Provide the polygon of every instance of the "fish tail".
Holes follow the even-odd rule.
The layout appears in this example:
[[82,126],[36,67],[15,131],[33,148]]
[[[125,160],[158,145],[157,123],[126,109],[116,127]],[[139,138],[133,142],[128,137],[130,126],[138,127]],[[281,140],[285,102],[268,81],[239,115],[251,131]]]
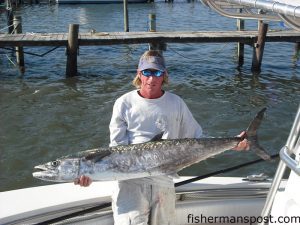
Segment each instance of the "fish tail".
[[264,112],[266,111],[266,108],[263,108],[263,109],[259,111],[255,117],[251,122],[246,130],[246,137],[249,143],[251,150],[255,152],[258,156],[265,160],[269,160],[271,159],[270,155],[266,152],[264,148],[259,145],[258,137],[257,134],[257,130],[259,127],[264,116]]

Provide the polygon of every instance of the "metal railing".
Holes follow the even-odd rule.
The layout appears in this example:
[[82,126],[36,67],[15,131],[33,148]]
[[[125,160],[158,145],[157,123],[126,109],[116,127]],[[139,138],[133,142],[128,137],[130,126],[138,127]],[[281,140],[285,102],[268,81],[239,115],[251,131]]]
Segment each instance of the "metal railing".
[[296,1],[290,2],[285,3],[284,0],[229,0],[200,0],[204,5],[208,6],[220,14],[227,17],[241,19],[253,19],[275,21],[282,21],[292,28],[300,31],[300,1]]
[[[300,145],[300,104],[291,130],[287,141],[285,146],[281,149],[280,153],[280,157],[281,159],[278,167],[272,184],[265,204],[261,215],[263,217],[268,216],[272,207],[275,197],[281,181],[286,168],[287,167],[288,167],[293,171],[299,176],[300,176],[300,171],[299,162],[298,162],[291,157],[291,156],[295,154],[299,151]],[[258,224],[262,225],[267,224],[263,222]]]

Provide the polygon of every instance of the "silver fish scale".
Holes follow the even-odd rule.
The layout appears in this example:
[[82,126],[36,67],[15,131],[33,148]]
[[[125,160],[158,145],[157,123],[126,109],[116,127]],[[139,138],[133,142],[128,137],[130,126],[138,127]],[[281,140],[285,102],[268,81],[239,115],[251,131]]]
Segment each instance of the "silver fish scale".
[[213,139],[186,139],[166,140],[154,142],[150,142],[139,144],[110,147],[111,153],[108,157],[104,157],[101,161],[97,162],[102,165],[105,169],[109,168],[116,172],[136,173],[148,171],[150,173],[154,173],[158,171],[162,174],[176,172],[192,164],[232,148],[240,141],[240,138],[229,138]]

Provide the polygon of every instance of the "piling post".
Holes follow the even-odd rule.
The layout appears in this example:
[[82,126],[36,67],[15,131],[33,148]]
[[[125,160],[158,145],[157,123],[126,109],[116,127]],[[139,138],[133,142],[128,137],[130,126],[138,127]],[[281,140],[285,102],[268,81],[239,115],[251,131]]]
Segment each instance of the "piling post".
[[[238,65],[240,68],[244,63],[244,43],[238,42],[237,49]],[[245,20],[241,19],[237,19],[237,30],[239,31],[243,31],[245,28]],[[243,9],[238,9],[241,14],[242,10]]]
[[66,77],[72,77],[77,75],[77,63],[78,45],[78,40],[79,28],[79,24],[70,24],[69,27],[68,41],[67,50],[67,58],[66,73]]
[[152,32],[156,32],[156,14],[149,14],[149,18],[148,16],[149,22],[149,31]]
[[11,34],[12,33],[14,29],[13,24],[13,11],[11,7],[6,7],[8,8],[7,13],[7,22],[8,30],[8,34]]
[[124,14],[124,30],[125,32],[129,32],[129,26],[128,11],[128,0],[123,0]]
[[[149,50],[156,50],[161,51],[161,52],[166,50],[166,43],[154,42],[153,43],[149,43]],[[148,18],[149,24],[149,32],[156,32],[156,15],[154,14],[149,14]]]
[[[17,63],[21,72],[23,73],[25,72],[25,68],[24,57],[23,47],[17,47],[15,48],[16,52],[16,57]],[[22,21],[20,16],[14,16],[13,21],[14,29],[14,33],[17,34],[21,34],[22,32],[22,26],[21,21]]]
[[[148,17],[149,30],[147,31],[152,32],[156,32],[156,15],[154,14],[149,14]],[[149,50],[155,50],[157,46],[156,47],[156,43],[149,43]]]
[[263,54],[265,43],[268,28],[268,24],[261,22],[260,27],[259,25],[258,37],[257,41],[254,45],[253,51],[252,66],[251,70],[254,72],[259,72],[261,67],[262,57],[263,59]]
[[296,42],[295,45],[295,57],[298,58],[299,58],[300,52],[300,42]]

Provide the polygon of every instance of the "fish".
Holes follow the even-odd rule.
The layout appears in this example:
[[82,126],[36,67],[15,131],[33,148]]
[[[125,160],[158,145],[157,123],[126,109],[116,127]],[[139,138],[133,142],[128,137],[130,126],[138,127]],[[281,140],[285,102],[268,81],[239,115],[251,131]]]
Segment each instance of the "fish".
[[70,155],[61,157],[53,161],[33,167],[38,171],[33,172],[33,177],[39,179],[52,182],[71,182],[83,175],[87,176],[96,181],[102,181],[125,180],[146,177],[164,175],[172,175],[187,167],[236,147],[238,144],[246,138],[251,149],[259,156],[265,160],[270,160],[270,156],[258,143],[257,131],[263,118],[266,108],[264,108],[258,112],[245,131],[243,136],[207,138],[162,139],[163,133],[156,135],[148,142],[137,144],[122,145],[111,147],[105,147],[83,151]]

